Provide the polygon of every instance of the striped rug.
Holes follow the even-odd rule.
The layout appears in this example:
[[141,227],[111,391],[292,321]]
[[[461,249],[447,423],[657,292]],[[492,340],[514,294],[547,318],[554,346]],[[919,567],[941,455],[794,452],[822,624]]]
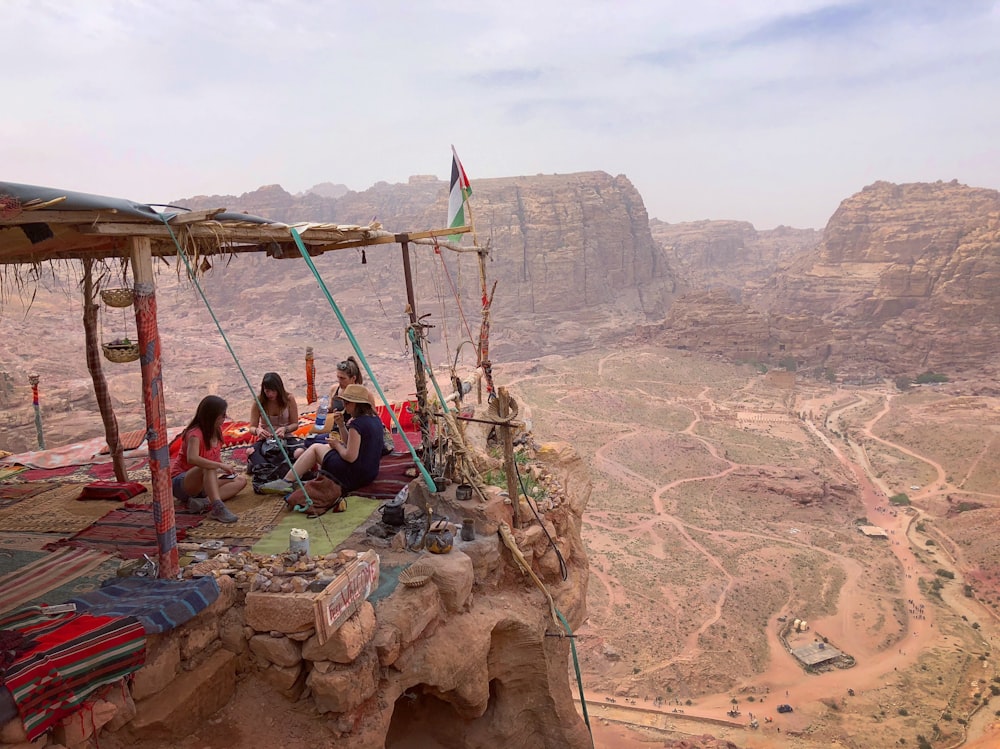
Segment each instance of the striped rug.
[[0,613],[10,611],[56,588],[77,577],[92,571],[108,558],[107,554],[89,549],[73,548],[65,548],[53,553],[47,554],[21,568],[0,577]]

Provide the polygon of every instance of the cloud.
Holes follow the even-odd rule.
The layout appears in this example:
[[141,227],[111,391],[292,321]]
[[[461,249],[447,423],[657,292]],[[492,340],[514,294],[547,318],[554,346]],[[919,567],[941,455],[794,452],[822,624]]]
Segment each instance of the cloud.
[[472,178],[598,169],[630,177],[644,196],[650,214],[670,221],[710,217],[747,219],[759,224],[822,225],[843,198],[875,179],[952,179],[995,188],[1000,159],[992,140],[1000,122],[995,83],[1000,77],[1000,15],[997,2],[774,0],[763,4],[726,0],[639,2],[509,0],[353,3],[297,0],[119,0],[112,2],[38,0],[6,4],[0,44],[18,72],[5,78],[4,118],[0,119],[0,160],[6,178],[160,202],[190,194],[239,193],[276,181],[293,193],[327,180],[362,189],[378,181],[405,181],[410,174],[446,175],[454,142]]

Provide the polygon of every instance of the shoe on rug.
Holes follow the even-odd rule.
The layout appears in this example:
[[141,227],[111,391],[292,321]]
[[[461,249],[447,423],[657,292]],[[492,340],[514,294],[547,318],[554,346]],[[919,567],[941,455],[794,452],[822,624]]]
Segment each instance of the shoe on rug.
[[285,494],[289,493],[295,489],[295,486],[290,482],[283,479],[277,479],[263,484],[260,488],[260,493],[277,494]]
[[190,497],[187,501],[187,511],[194,513],[202,513],[208,510],[210,503],[207,497],[196,496],[194,497]]
[[238,516],[228,509],[221,500],[215,500],[212,504],[208,514],[208,517],[219,522],[228,524],[235,523],[239,520]]

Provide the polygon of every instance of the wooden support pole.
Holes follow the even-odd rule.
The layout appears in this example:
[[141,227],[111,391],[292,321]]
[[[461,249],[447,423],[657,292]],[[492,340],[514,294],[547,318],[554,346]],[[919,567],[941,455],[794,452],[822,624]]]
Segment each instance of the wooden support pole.
[[[498,425],[502,433],[505,471],[508,494],[512,502],[513,512],[513,528],[519,528],[521,524],[520,517],[519,488],[515,464],[513,444],[513,427],[509,424]],[[506,387],[499,387],[498,392],[498,415],[502,418],[507,418],[510,414],[510,397]]]
[[123,482],[129,481],[121,444],[117,419],[112,405],[108,387],[101,363],[97,330],[98,305],[95,300],[95,292],[93,280],[93,259],[88,258],[83,260],[84,274],[84,313],[83,318],[85,337],[85,349],[87,365],[92,379],[95,394],[105,431],[105,438],[111,454],[114,472],[116,481]]
[[422,461],[427,465],[431,454],[430,415],[427,400],[427,386],[423,363],[420,357],[420,353],[423,339],[419,328],[409,251],[409,242],[405,235],[400,235],[400,241],[403,264],[405,286],[407,297],[407,309],[414,336],[411,341],[415,383],[422,448]]
[[135,237],[130,240],[131,263],[134,281],[135,311],[140,350],[143,396],[147,426],[147,440],[152,481],[153,513],[159,559],[159,578],[176,579],[179,567],[174,508],[169,470],[169,454],[167,441],[165,408],[153,273],[151,243],[148,237]]
[[45,443],[41,416],[38,387],[40,380],[40,376],[32,372],[29,376],[29,380],[32,390],[34,415],[35,417],[36,435],[38,447],[41,451],[45,449]]

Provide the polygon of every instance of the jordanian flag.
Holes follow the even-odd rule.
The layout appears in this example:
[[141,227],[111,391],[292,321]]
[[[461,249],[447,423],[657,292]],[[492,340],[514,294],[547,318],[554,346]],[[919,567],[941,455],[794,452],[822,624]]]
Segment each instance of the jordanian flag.
[[[463,227],[467,225],[466,219],[465,204],[472,192],[469,180],[453,146],[453,162],[451,171],[448,216],[448,228]],[[460,233],[447,237],[453,241],[459,241],[461,237]]]

